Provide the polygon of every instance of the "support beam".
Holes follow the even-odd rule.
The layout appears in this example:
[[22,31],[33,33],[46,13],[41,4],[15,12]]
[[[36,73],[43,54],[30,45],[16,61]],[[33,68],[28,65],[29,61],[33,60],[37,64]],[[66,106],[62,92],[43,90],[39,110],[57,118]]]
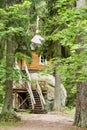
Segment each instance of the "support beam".
[[18,107],[18,109],[25,103],[28,98],[26,97],[24,101],[23,99],[23,101]]

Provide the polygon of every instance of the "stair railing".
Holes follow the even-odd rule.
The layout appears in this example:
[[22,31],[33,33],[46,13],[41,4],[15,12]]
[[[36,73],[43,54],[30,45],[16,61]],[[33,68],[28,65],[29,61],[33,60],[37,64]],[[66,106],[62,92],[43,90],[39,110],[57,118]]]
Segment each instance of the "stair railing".
[[[20,69],[17,62],[17,58],[15,58],[15,65],[14,69],[18,70],[20,75],[19,82],[20,85],[22,85],[22,78],[21,74]],[[16,84],[14,80],[13,83],[13,87],[16,88]]]
[[43,110],[45,108],[45,104],[46,104],[45,100],[43,96],[41,88],[37,80],[36,81],[37,91],[39,95],[42,107]]
[[[36,103],[34,97],[31,86],[31,82],[27,82],[27,87],[26,88],[28,93],[29,93],[32,105],[32,109],[34,110],[34,107]],[[28,70],[26,62],[24,60],[24,65],[25,71],[29,80],[31,80],[30,73],[29,75],[29,70]]]

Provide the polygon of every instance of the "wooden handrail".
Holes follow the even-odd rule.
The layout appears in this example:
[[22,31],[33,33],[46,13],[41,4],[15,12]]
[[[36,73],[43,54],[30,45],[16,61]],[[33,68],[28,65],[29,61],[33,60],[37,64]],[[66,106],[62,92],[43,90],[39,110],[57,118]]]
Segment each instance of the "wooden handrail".
[[[32,109],[34,109],[34,104],[36,104],[33,93],[31,87],[31,82],[27,82],[27,87],[26,88],[28,92],[30,95],[32,105]],[[24,66],[28,79],[31,80],[31,79],[27,66],[25,60],[24,62]]]
[[19,66],[18,67],[17,59],[15,59],[15,67],[18,71],[19,69],[20,76],[19,83],[22,84],[22,78]]
[[45,105],[46,103],[42,93],[41,88],[38,82],[39,81],[36,81],[37,89],[37,91],[39,95],[41,103],[43,110],[45,107]]

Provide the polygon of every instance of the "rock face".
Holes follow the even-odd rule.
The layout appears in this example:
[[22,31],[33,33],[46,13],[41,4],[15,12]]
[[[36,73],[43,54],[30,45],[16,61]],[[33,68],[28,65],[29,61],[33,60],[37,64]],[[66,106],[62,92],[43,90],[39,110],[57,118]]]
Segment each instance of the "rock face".
[[47,92],[46,105],[46,110],[49,111],[53,110],[54,100],[54,95],[55,91],[54,87],[53,87],[49,85],[47,85],[48,91]]
[[[47,96],[45,100],[46,100],[46,110],[49,111],[53,110],[54,103],[54,99],[55,95],[54,97],[55,89],[55,77],[51,75],[48,75],[46,76],[35,73],[31,73],[31,78],[32,80],[45,81],[46,82],[47,92]],[[60,89],[61,87],[61,104],[64,109],[65,106],[65,101],[67,96],[66,91],[63,85],[61,83]]]

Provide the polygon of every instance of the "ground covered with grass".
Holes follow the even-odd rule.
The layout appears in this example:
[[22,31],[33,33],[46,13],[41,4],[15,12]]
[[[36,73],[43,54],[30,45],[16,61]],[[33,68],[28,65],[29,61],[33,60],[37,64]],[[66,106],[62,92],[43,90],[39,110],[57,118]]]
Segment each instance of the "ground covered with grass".
[[0,116],[0,130],[2,129],[6,130],[5,129],[12,127],[20,122],[21,122],[21,118],[15,113],[14,114],[8,113],[1,113]]

